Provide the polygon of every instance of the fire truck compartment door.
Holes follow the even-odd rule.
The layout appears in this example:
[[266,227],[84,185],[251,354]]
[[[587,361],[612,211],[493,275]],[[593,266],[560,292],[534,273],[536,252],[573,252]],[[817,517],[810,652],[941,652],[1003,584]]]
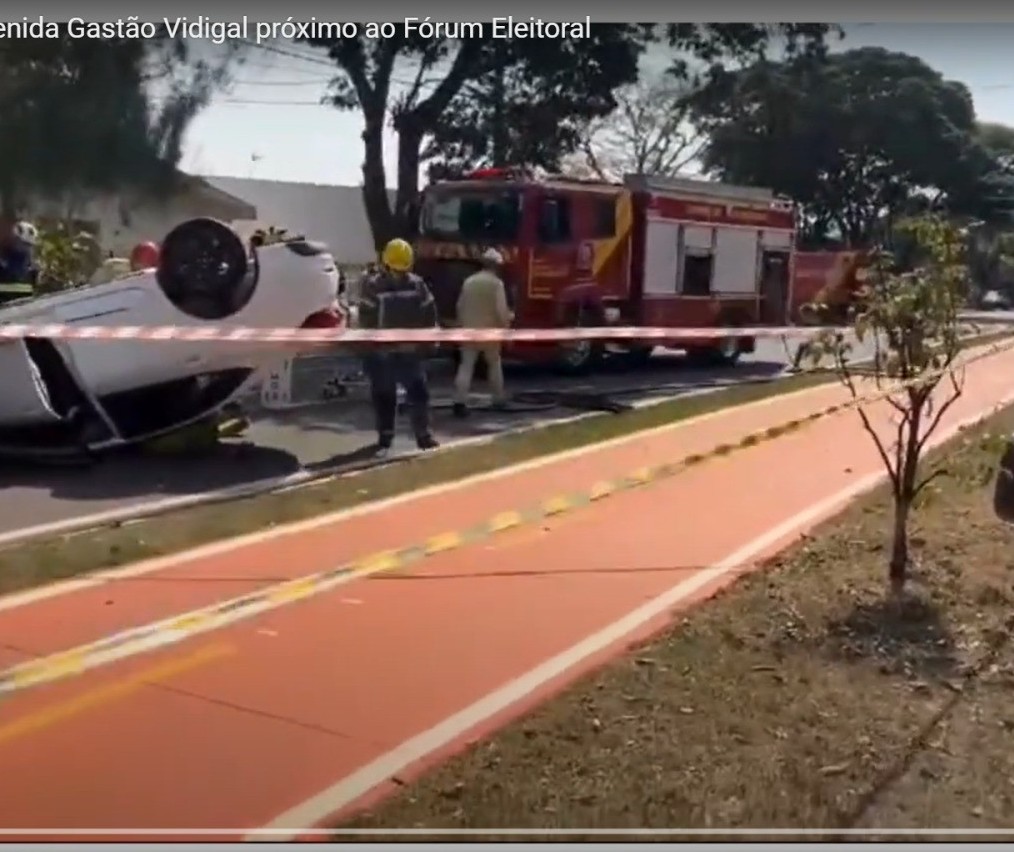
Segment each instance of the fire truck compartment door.
[[679,224],[663,220],[651,220],[647,223],[645,245],[644,284],[643,291],[645,295],[674,295],[676,291],[679,253],[679,240],[680,228]]
[[715,292],[751,294],[757,291],[759,263],[758,244],[759,233],[753,229],[718,229],[716,244],[713,286]]
[[714,243],[715,229],[711,227],[704,227],[688,225],[684,227],[684,247],[692,253],[700,254],[703,253],[710,253],[714,247]]
[[761,235],[761,244],[764,249],[773,250],[790,250],[792,243],[792,234],[790,231],[772,230],[764,230]]

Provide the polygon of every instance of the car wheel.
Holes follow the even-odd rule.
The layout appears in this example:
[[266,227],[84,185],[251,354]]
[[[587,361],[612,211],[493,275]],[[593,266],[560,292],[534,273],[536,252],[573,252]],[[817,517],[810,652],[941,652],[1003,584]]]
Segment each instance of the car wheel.
[[183,222],[171,230],[162,243],[156,277],[159,285],[168,300],[179,310],[188,316],[198,320],[217,321],[233,316],[248,303],[256,286],[256,268],[251,275],[250,257],[241,239],[230,227],[215,219],[200,218]]

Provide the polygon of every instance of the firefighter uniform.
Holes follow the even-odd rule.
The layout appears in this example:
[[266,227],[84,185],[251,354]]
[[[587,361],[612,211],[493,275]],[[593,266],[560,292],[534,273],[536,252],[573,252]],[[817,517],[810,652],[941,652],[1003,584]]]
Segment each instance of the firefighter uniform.
[[[467,278],[463,283],[457,306],[458,322],[464,329],[508,328],[514,319],[507,300],[505,284],[498,273],[503,263],[503,256],[494,249],[487,249],[482,258],[483,269]],[[501,406],[506,401],[500,343],[489,343],[465,344],[461,345],[461,359],[455,379],[455,393],[454,414],[459,417],[468,415],[467,400],[479,356],[483,356],[494,405]]]
[[30,297],[34,295],[35,287],[30,283],[9,282],[11,283],[0,282],[0,304],[16,300]]
[[[422,347],[417,344],[380,344],[364,358],[364,365],[369,381],[378,437],[378,452],[386,452],[393,444],[397,406],[397,387],[404,387],[412,427],[419,449],[429,449],[438,446],[430,431],[429,414],[429,392],[424,368]],[[364,279],[359,304],[359,326],[365,329],[420,329],[435,328],[438,323],[436,304],[425,282],[411,271],[414,259],[411,246],[403,240],[395,239],[388,243],[382,254],[382,270]]]
[[8,238],[0,250],[0,304],[33,296],[38,274],[34,261],[34,248],[38,239],[38,231],[30,222],[19,222],[14,225]]

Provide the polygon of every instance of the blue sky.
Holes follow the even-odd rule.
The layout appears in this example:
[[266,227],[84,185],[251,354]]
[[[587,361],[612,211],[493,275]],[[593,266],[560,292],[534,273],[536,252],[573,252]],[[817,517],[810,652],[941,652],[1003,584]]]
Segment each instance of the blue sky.
[[[196,119],[189,132],[182,166],[193,173],[328,184],[359,185],[362,156],[361,123],[357,114],[317,105],[331,76],[328,61],[304,46],[279,46],[290,56],[268,50],[254,50],[235,74],[236,81],[229,91],[223,93]],[[868,24],[849,26],[846,39],[836,49],[868,45],[877,45],[918,55],[950,79],[962,80],[972,91],[980,120],[1014,124],[1014,24]],[[393,174],[396,137],[390,133],[385,147],[389,176]],[[394,74],[399,79],[410,78],[411,68],[400,68]]]

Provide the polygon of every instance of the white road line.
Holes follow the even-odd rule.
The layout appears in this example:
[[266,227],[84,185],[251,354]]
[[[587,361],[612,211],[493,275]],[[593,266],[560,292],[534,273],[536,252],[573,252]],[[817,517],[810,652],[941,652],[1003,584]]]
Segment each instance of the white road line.
[[[508,709],[591,657],[617,644],[627,636],[704,588],[764,554],[783,539],[802,533],[886,479],[884,471],[864,477],[808,509],[795,515],[727,556],[715,565],[678,584],[635,610],[432,727],[413,737],[314,796],[275,818],[263,828],[273,832],[286,829],[291,833],[266,836],[253,831],[244,840],[285,842],[298,838],[302,830],[315,827],[413,764],[451,744],[490,718]],[[933,436],[927,445],[936,447],[955,436],[962,430],[983,420],[1014,400],[1014,392],[999,402]]]
[[[165,556],[157,557],[119,568],[94,572],[85,577],[57,582],[37,588],[0,597],[0,612],[6,611],[70,593],[102,585],[112,581],[132,579],[286,536],[294,535],[457,491],[476,485],[523,473],[633,442],[646,437],[693,427],[703,422],[733,413],[771,405],[829,389],[834,384],[821,384],[795,391],[766,397],[743,404],[721,408],[695,417],[552,454],[457,480],[438,484],[380,500],[209,544]],[[37,536],[46,534],[46,525],[35,528]],[[59,524],[50,525],[52,535],[59,535]],[[465,444],[461,443],[447,448],[450,453]],[[353,476],[363,475],[361,471],[349,475],[350,482],[354,482]]]

